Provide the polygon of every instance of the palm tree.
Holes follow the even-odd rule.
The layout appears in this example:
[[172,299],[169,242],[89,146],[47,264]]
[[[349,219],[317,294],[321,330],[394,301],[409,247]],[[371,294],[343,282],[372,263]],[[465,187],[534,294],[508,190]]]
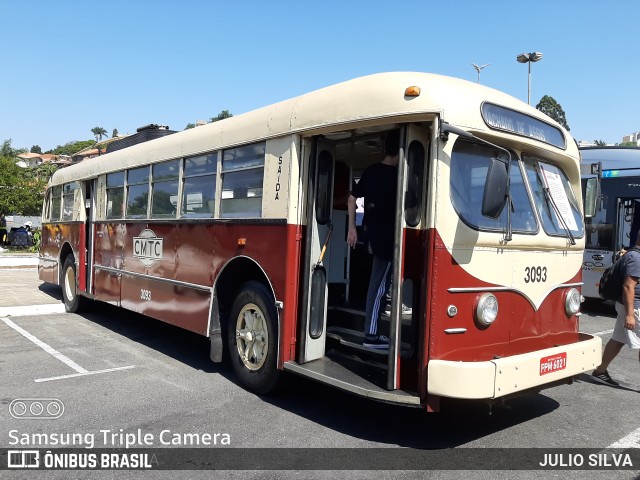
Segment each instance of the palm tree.
[[94,135],[96,137],[96,141],[100,141],[101,140],[103,136],[107,136],[107,132],[104,128],[100,127],[94,127],[91,131]]

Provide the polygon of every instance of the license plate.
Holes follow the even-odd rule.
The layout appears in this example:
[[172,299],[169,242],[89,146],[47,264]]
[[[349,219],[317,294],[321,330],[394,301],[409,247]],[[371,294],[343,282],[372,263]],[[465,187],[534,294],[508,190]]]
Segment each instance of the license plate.
[[565,352],[541,358],[540,363],[540,375],[543,375],[555,372],[566,368],[567,360],[567,356]]

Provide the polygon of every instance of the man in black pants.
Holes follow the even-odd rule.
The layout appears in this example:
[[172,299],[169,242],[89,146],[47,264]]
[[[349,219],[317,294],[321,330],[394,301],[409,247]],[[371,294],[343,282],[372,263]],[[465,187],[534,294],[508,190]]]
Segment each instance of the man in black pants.
[[357,236],[355,215],[357,198],[364,197],[364,217],[363,224],[366,228],[373,256],[372,271],[366,300],[365,335],[364,346],[372,348],[387,349],[390,341],[386,336],[378,334],[378,322],[385,303],[385,295],[389,289],[392,269],[396,200],[399,145],[399,130],[394,130],[387,134],[385,140],[385,156],[382,161],[368,167],[364,172],[360,180],[354,187],[348,199],[349,222],[347,240],[348,245],[354,249],[357,241]]

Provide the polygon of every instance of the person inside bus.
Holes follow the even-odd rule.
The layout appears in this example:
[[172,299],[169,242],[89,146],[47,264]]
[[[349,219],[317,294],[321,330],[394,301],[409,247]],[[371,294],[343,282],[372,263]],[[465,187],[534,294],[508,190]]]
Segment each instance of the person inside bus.
[[[378,349],[387,349],[389,344],[388,336],[378,334],[378,325],[380,317],[391,282],[396,204],[398,159],[400,138],[399,130],[394,130],[385,135],[385,155],[382,161],[366,168],[357,184],[355,184],[348,198],[348,226],[347,243],[351,248],[355,248],[357,241],[356,218],[356,199],[364,196],[364,214],[363,225],[367,232],[373,257],[372,270],[367,293],[364,332],[365,338],[362,346]],[[408,308],[403,306],[403,313],[410,313]]]
[[[631,348],[640,350],[640,252],[632,248],[621,258],[624,278],[619,298],[615,304],[617,315],[616,321],[612,335],[605,347],[601,364],[592,373],[592,378],[601,383],[611,386],[619,386],[618,382],[611,378],[608,372],[608,366],[619,353],[625,344]],[[640,247],[640,242],[636,239],[635,247]]]

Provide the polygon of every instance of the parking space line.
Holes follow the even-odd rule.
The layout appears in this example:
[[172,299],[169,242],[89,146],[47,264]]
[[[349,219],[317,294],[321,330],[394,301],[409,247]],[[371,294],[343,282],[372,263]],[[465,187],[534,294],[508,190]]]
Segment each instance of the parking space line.
[[81,376],[92,375],[135,368],[133,365],[93,371],[89,371],[82,367],[66,356],[28,332],[16,324],[6,317],[0,317],[0,319],[7,325],[41,348],[46,352],[50,354],[77,372],[78,373],[48,378],[35,379],[35,382],[43,382],[76,377]]
[[58,380],[96,374],[106,373],[114,371],[125,370],[135,368],[135,366],[131,365],[130,366],[118,367],[107,369],[95,371],[87,371],[83,373],[72,374],[46,378],[36,379],[35,380],[36,383]]
[[65,313],[65,307],[63,303],[57,303],[53,304],[48,304],[25,306],[0,307],[0,317],[6,317],[10,316],[15,317],[19,316],[36,315],[48,314]]
[[607,335],[613,333],[613,329],[609,330],[607,330],[594,333],[593,334],[593,335],[598,336],[602,336]]
[[0,318],[3,322],[48,353],[67,365],[78,373],[87,373],[88,371],[67,357],[36,337],[20,327],[6,317],[4,318]]
[[608,448],[624,448],[622,449],[631,448],[640,448],[640,428],[639,428],[621,439],[610,445]]

